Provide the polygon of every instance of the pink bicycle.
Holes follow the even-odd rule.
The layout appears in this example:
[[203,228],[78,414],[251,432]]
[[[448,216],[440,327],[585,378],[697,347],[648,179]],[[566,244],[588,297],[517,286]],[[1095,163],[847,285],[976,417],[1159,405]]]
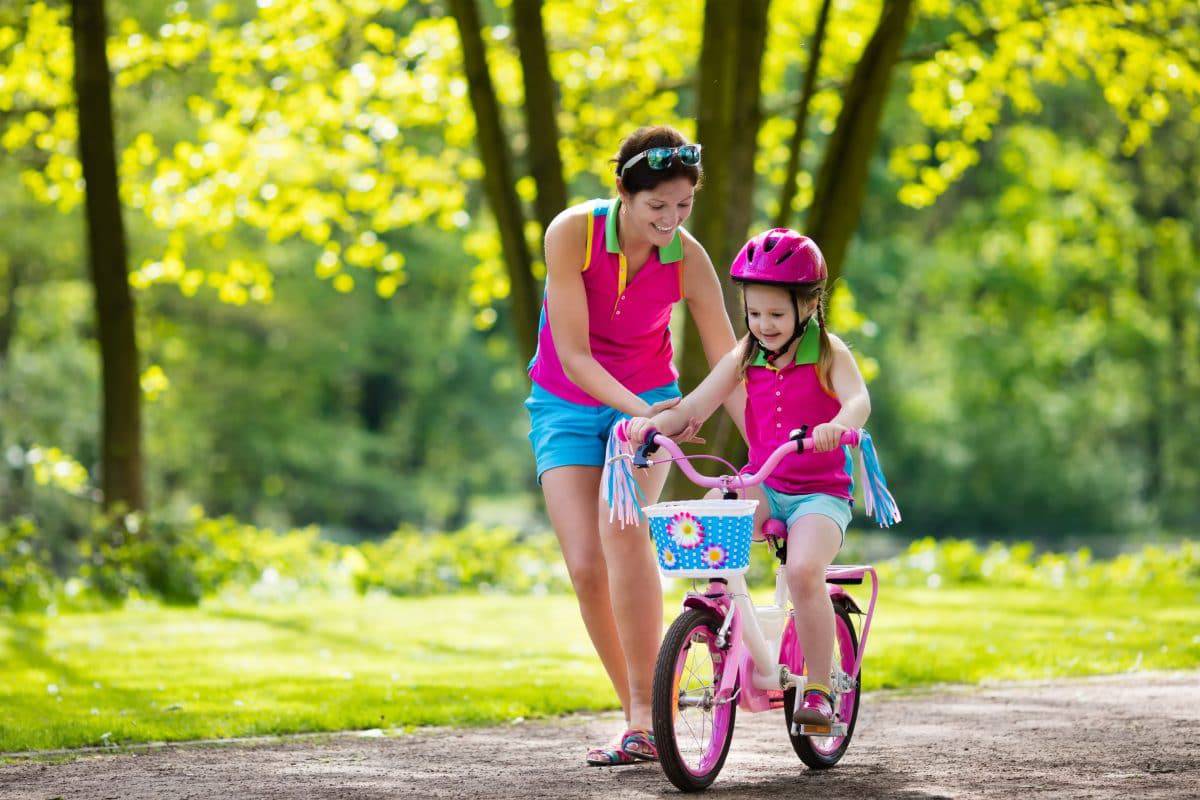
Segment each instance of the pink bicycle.
[[[761,532],[779,559],[773,605],[754,606],[743,575],[748,567],[756,500],[738,499],[738,490],[761,483],[788,454],[810,450],[813,442],[799,433],[776,450],[757,473],[707,477],[697,473],[671,438],[655,433],[629,459],[636,468],[656,463],[649,457],[661,446],[696,485],[722,490],[724,499],[660,503],[646,508],[660,569],[665,576],[707,580],[706,590],[688,592],[681,613],[667,631],[658,655],[653,686],[653,723],[661,766],[673,785],[684,791],[699,791],[711,785],[723,767],[731,745],[737,709],[756,712],[782,708],[794,751],[809,768],[822,769],[837,765],[851,743],[859,708],[862,660],[878,594],[876,569],[867,565],[830,567],[825,576],[835,613],[834,721],[831,727],[794,726],[793,710],[805,687],[804,657],[796,637],[782,564],[786,563],[787,529],[781,520],[767,519]],[[882,522],[900,520],[865,430],[844,433],[842,444],[857,446],[863,441],[864,472],[869,473],[868,504]],[[843,587],[862,584],[871,575],[871,599],[865,615]],[[864,616],[860,640],[852,615]],[[615,437],[624,438],[623,427]]]

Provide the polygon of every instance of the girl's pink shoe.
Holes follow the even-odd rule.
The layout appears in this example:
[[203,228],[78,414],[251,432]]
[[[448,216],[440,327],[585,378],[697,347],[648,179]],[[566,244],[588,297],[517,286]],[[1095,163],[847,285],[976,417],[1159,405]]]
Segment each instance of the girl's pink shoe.
[[831,729],[834,714],[833,709],[833,699],[829,692],[822,688],[808,687],[805,692],[803,704],[794,712],[793,721],[796,725],[805,726],[811,732],[819,732],[811,729],[823,729],[827,732]]

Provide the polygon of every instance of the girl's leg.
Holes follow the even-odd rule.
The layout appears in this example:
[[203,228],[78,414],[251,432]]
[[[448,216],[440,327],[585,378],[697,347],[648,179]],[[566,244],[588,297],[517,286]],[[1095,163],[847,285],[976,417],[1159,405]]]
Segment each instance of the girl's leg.
[[828,517],[817,513],[799,517],[789,530],[786,571],[788,585],[795,610],[795,628],[805,659],[806,673],[810,681],[831,686],[835,618],[825,581],[825,573],[841,546],[842,533],[838,524]]
[[626,661],[618,633],[609,591],[609,578],[597,524],[596,505],[600,483],[601,468],[578,466],[564,466],[547,470],[542,477],[542,486],[549,517],[558,539],[586,629],[617,694],[628,722],[630,715],[630,692]]
[[[651,696],[654,667],[662,636],[663,614],[662,588],[646,521],[622,528],[619,522],[609,522],[607,506],[601,498],[599,523],[600,540],[604,550],[616,627],[625,656],[630,692],[628,714],[631,727],[649,730],[652,726]],[[635,476],[649,504],[657,502],[666,479],[669,464],[663,463],[646,470],[635,470]]]

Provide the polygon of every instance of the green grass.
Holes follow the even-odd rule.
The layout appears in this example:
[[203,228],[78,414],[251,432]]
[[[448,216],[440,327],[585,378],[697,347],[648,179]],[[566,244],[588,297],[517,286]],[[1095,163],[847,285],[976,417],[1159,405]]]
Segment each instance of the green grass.
[[[287,606],[213,601],[193,610],[142,606],[106,613],[41,616],[0,616],[0,752],[96,745],[379,727],[475,724],[617,706],[587,639],[572,596],[487,597],[459,596],[417,599],[316,597]],[[864,672],[866,688],[908,688],[943,682],[1041,678],[1152,669],[1200,668],[1200,594],[1194,589],[1071,591],[1057,593],[1018,589],[950,588],[885,591],[870,637]],[[682,589],[669,594],[674,607]]]

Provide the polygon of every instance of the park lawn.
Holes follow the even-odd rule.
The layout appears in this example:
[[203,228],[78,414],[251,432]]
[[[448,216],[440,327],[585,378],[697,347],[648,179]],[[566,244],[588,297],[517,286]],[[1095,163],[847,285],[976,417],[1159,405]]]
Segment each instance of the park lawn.
[[[454,596],[410,599],[316,596],[286,604],[256,604],[251,601],[210,601],[195,609],[137,605],[106,613],[0,616],[0,752],[311,731],[496,723],[520,718],[617,707],[615,698],[589,645],[572,596]],[[913,688],[936,683],[1043,678],[1140,670],[1194,669],[1200,666],[1200,595],[1195,588],[1068,590],[1057,592],[1008,588],[885,589],[870,636],[864,671],[865,688]],[[683,589],[678,585],[667,593],[674,608]]]

